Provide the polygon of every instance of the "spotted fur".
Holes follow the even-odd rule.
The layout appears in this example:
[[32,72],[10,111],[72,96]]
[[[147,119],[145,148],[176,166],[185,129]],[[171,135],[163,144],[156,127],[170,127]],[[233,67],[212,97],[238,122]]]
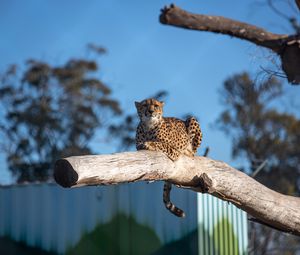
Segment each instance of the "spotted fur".
[[[200,145],[202,140],[202,133],[199,125],[197,121],[194,117],[189,118],[185,121],[175,118],[163,117],[163,107],[164,103],[154,99],[147,99],[135,103],[140,120],[140,122],[137,128],[136,137],[136,146],[137,150],[144,150],[160,151],[166,154],[170,159],[174,161],[178,159],[180,155],[186,155],[190,157],[193,157],[197,151],[197,149]],[[168,210],[179,217],[184,217],[185,215],[183,211],[175,206],[170,200],[171,183],[165,182],[164,188],[163,199],[165,205]]]

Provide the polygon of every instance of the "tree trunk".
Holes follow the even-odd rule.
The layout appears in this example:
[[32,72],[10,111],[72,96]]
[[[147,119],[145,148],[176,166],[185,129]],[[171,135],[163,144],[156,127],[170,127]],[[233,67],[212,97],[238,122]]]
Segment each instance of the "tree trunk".
[[76,187],[88,185],[112,185],[116,184],[140,181],[168,181],[180,187],[190,189],[197,192],[204,193],[208,193],[212,195],[234,204],[254,217],[259,221],[282,231],[300,235],[300,198],[284,195],[276,192],[264,186],[242,172],[235,169],[223,162],[197,156],[193,158],[189,158],[184,156],[180,157],[178,161],[173,162],[160,152],[144,151],[128,152],[107,155],[95,155],[71,157],[58,160],[55,165],[54,172],[54,177],[57,183],[64,187]]

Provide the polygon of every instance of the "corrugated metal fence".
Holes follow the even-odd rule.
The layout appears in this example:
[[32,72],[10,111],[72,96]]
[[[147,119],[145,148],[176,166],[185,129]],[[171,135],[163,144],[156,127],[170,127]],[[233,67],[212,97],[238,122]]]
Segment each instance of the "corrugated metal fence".
[[198,194],[198,212],[199,234],[198,236],[199,240],[199,255],[212,255],[219,254],[230,255],[247,254],[248,243],[247,214],[230,203],[221,200],[207,194]]
[[[246,214],[232,205],[208,195],[198,194],[198,225],[197,222],[197,198],[196,193],[179,189],[172,189],[172,197],[177,205],[186,211],[187,217],[183,220],[170,214],[164,207],[162,200],[162,183],[153,183],[148,185],[144,183],[135,183],[126,185],[103,187],[86,187],[74,189],[64,189],[53,184],[23,185],[18,185],[0,188],[0,236],[8,236],[14,240],[24,242],[30,246],[43,248],[43,250],[64,253],[77,244],[85,234],[94,230],[97,226],[110,222],[116,214],[121,213],[133,217],[137,223],[152,229],[159,239],[161,245],[184,238],[192,233],[197,234],[194,230],[198,227],[198,248],[200,255],[222,254],[226,255],[245,254],[247,249],[247,225]],[[125,236],[131,235],[130,227],[127,223],[119,226],[121,235],[114,242],[119,242]],[[197,242],[192,244],[197,252]],[[119,253],[122,254],[122,246]]]
[[[188,217],[183,220],[172,215],[165,209],[162,200],[162,183],[157,182],[152,184],[136,183],[114,186],[102,187],[87,187],[72,189],[64,189],[55,184],[19,185],[0,188],[0,236],[8,236],[17,241],[23,241],[31,246],[40,247],[45,250],[63,253],[76,244],[81,239],[82,235],[91,231],[98,225],[109,222],[116,214],[121,213],[132,216],[138,223],[150,227],[156,234],[159,238],[162,244],[178,239],[186,235],[196,228],[197,224],[197,198],[195,193],[176,189],[172,189],[172,195],[187,212]],[[120,231],[127,236],[126,230]]]

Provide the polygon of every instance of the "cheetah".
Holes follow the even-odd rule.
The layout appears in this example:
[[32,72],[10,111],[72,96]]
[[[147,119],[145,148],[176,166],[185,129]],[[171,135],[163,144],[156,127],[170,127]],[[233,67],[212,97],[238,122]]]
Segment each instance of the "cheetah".
[[[140,102],[135,102],[135,104],[140,121],[137,128],[136,135],[136,150],[143,150],[160,151],[164,153],[173,161],[177,160],[181,154],[191,157],[193,157],[197,151],[197,149],[200,145],[202,140],[202,133],[199,125],[197,121],[193,116],[184,121],[173,117],[163,117],[163,110],[164,102],[151,98],[150,99],[146,99]],[[170,212],[179,217],[185,217],[184,211],[174,205],[170,200],[171,183],[165,181],[163,195],[163,201],[166,207]]]

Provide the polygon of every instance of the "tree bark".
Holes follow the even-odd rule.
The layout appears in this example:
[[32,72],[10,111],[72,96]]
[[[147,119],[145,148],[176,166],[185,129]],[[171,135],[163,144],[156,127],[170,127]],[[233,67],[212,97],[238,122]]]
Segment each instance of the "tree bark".
[[229,35],[237,38],[246,40],[257,45],[270,49],[281,57],[282,65],[282,70],[286,73],[288,81],[293,84],[300,84],[300,34],[291,35],[271,33],[259,27],[253,25],[219,16],[195,14],[185,11],[173,4],[168,7],[163,8],[160,17],[160,22],[163,24],[170,25],[187,29],[212,32]]
[[193,158],[182,156],[177,161],[173,162],[160,152],[144,151],[128,152],[106,155],[97,155],[70,157],[58,160],[55,164],[54,173],[54,177],[57,183],[64,187],[77,187],[89,185],[109,185],[141,181],[168,181],[179,187],[190,189],[197,192],[204,193],[208,193],[212,195],[234,204],[254,217],[259,221],[274,228],[300,236],[300,198],[284,195],[276,192],[264,186],[242,172],[235,169],[223,162],[197,156]]
[[295,2],[299,10],[300,10],[300,0],[295,0]]

